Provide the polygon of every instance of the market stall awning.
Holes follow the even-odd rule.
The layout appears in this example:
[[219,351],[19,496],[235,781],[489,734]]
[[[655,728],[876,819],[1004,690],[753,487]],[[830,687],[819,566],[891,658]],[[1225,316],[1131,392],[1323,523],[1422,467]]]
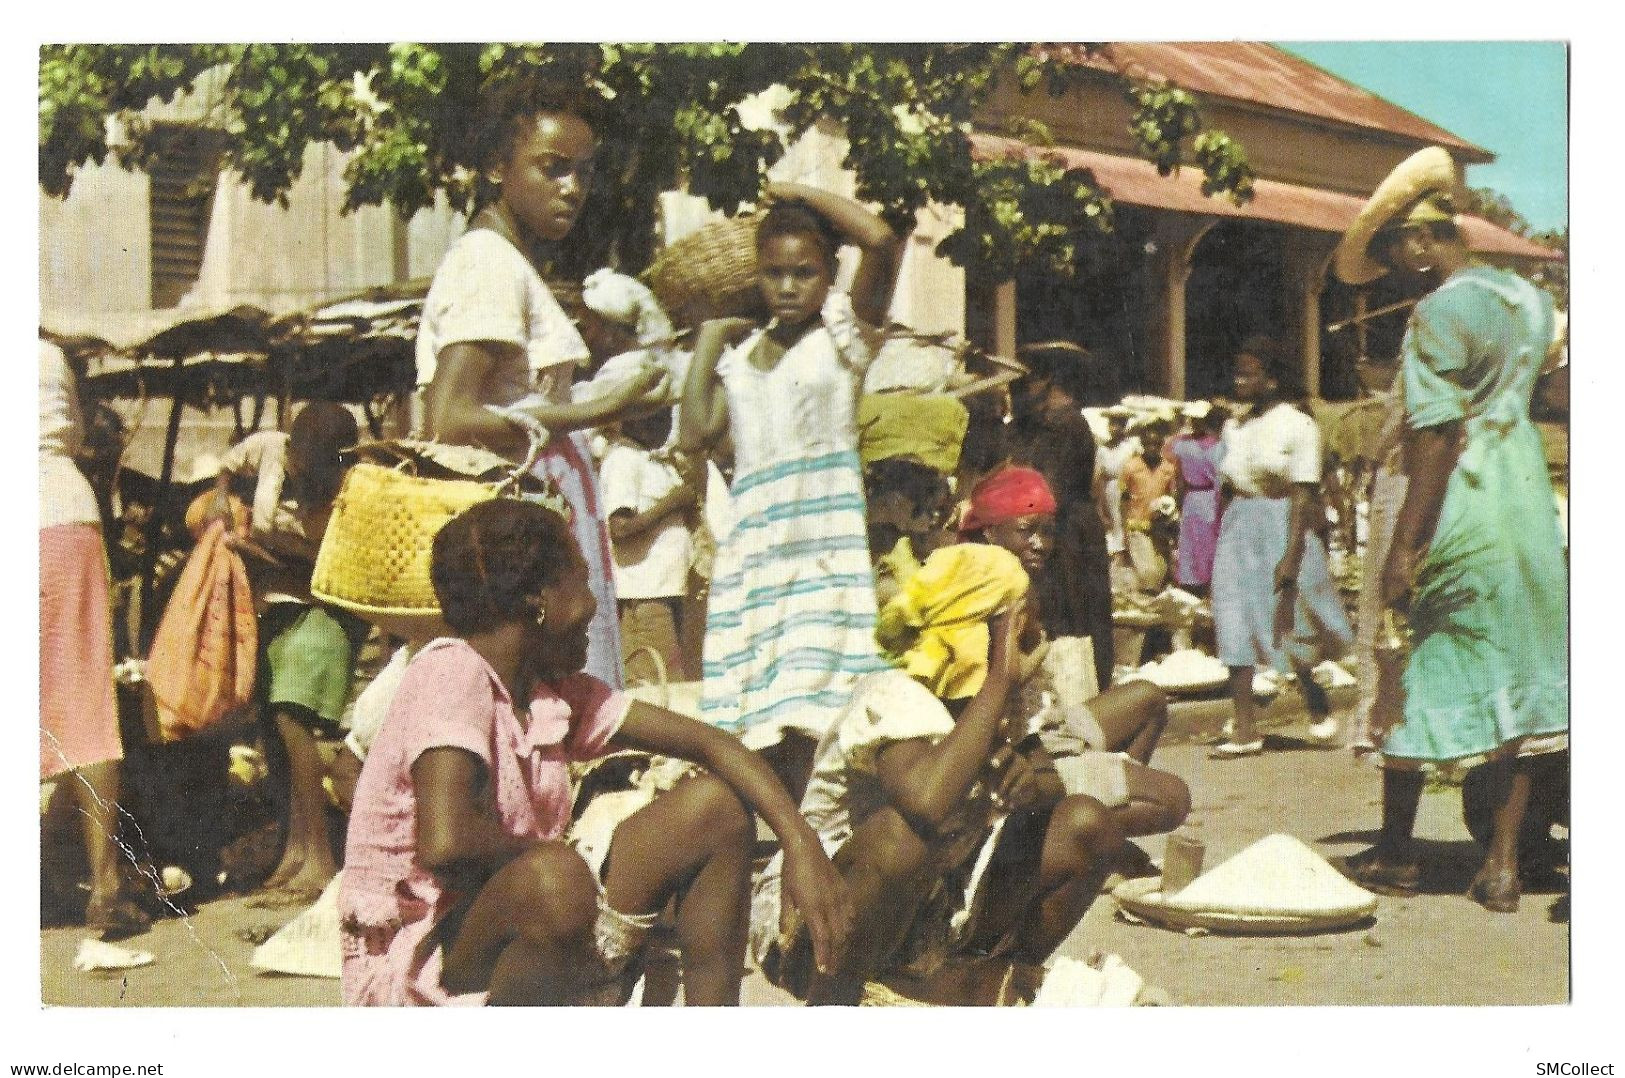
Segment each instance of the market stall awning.
[[[1359,196],[1265,179],[1255,180],[1252,199],[1241,207],[1222,197],[1209,197],[1201,191],[1202,174],[1199,169],[1184,165],[1176,175],[1161,176],[1150,161],[1073,147],[1039,147],[1012,138],[980,133],[972,134],[973,154],[982,159],[1042,156],[1056,161],[1064,167],[1088,169],[1117,202],[1163,210],[1283,223],[1341,235],[1353,221],[1366,200]],[[1462,230],[1471,249],[1482,254],[1544,260],[1560,259],[1561,254],[1475,216],[1461,215]]]
[[267,329],[273,316],[262,308],[244,303],[228,307],[182,308],[114,312],[83,309],[47,309],[41,313],[40,333],[65,347],[74,343],[89,350],[173,358],[208,352],[223,353],[263,352],[268,346]]

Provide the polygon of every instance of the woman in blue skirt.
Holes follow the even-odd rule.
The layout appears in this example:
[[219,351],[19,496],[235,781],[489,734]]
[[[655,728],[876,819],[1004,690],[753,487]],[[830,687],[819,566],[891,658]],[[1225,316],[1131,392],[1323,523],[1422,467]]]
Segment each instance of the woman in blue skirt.
[[1325,693],[1311,678],[1311,666],[1323,654],[1340,655],[1352,645],[1352,631],[1329,573],[1325,546],[1312,524],[1321,478],[1321,438],[1314,420],[1291,403],[1295,388],[1281,348],[1267,337],[1253,337],[1241,346],[1234,365],[1234,396],[1252,406],[1250,412],[1226,425],[1221,475],[1225,496],[1213,573],[1212,598],[1219,659],[1228,666],[1235,717],[1230,739],[1214,747],[1213,758],[1233,758],[1262,752],[1252,687],[1257,666],[1296,671],[1316,741],[1331,742],[1338,730]]

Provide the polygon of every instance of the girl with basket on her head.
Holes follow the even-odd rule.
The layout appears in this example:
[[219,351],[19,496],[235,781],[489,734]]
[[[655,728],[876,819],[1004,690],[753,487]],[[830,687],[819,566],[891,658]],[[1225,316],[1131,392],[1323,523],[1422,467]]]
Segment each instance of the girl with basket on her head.
[[[617,1005],[626,1001],[636,977],[640,948],[651,923],[674,897],[689,1005],[737,1004],[747,935],[746,900],[756,831],[751,812],[759,811],[783,843],[785,891],[806,919],[820,968],[832,969],[851,921],[844,888],[813,833],[765,764],[731,736],[657,707],[636,702],[582,670],[598,600],[589,588],[586,565],[559,515],[535,503],[501,497],[475,506],[445,524],[433,542],[431,577],[452,635],[429,642],[410,663],[364,766],[353,807],[340,895],[344,1002],[353,1005]],[[699,762],[710,774],[689,777],[620,823],[594,865],[564,840],[573,794],[567,766],[627,748]]]
[[596,136],[579,103],[549,87],[520,80],[495,94],[486,102],[480,160],[496,199],[475,215],[468,232],[453,245],[439,267],[426,300],[417,345],[418,381],[425,386],[423,432],[440,441],[483,447],[523,461],[529,444],[540,442],[536,474],[556,485],[571,508],[571,527],[582,552],[597,605],[589,634],[588,672],[619,688],[624,679],[607,527],[584,430],[663,403],[670,376],[652,365],[602,397],[572,404],[569,390],[575,368],[589,358],[588,348],[537,269],[548,245],[565,238],[579,218],[591,179]]
[[[857,677],[884,667],[873,639],[877,605],[869,560],[856,413],[862,377],[879,344],[873,325],[883,322],[894,286],[899,241],[886,222],[851,200],[799,185],[773,184],[766,193],[773,200],[755,235],[759,290],[773,317],[761,328],[744,318],[711,319],[700,330],[682,401],[680,444],[691,452],[709,448],[728,430],[734,450],[733,525],[717,552],[704,641],[702,718],[743,737],[755,749],[780,745],[788,728],[818,739],[844,707]],[[863,249],[850,294],[832,291],[842,239]],[[778,750],[780,773],[798,780],[810,762],[806,754]]]

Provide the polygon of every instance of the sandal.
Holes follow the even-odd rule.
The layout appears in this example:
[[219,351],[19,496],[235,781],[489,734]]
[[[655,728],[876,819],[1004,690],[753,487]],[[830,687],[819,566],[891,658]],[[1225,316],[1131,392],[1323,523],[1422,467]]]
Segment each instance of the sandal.
[[1328,715],[1323,718],[1309,724],[1309,739],[1311,743],[1320,746],[1329,747],[1334,744],[1340,731],[1340,724],[1336,715]]
[[1208,759],[1233,759],[1259,755],[1263,752],[1264,744],[1263,737],[1251,742],[1239,743],[1227,740],[1211,747],[1208,755]]
[[1415,897],[1419,892],[1420,869],[1416,862],[1393,863],[1382,860],[1375,847],[1361,853],[1345,857],[1330,858],[1330,863],[1348,879],[1369,891],[1393,897]]
[[1521,895],[1521,886],[1515,876],[1509,881],[1502,880],[1498,885],[1495,880],[1480,873],[1472,882],[1466,892],[1466,896],[1490,912],[1499,913],[1516,913],[1519,907]]

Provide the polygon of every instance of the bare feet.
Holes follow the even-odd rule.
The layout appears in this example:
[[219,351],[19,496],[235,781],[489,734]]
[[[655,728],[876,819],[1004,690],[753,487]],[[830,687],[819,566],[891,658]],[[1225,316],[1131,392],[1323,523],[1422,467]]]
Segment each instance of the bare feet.
[[1008,957],[957,957],[949,960],[932,974],[922,977],[896,972],[877,979],[886,987],[913,1002],[936,1006],[1022,1006],[1031,1004],[1046,973],[1042,965],[1015,960]]
[[130,937],[146,931],[151,927],[151,917],[128,896],[116,891],[110,894],[93,894],[86,907],[86,927],[97,932],[104,941],[114,941]]
[[291,845],[285,851],[281,862],[266,880],[263,886],[265,890],[318,896],[336,874],[338,869],[330,856],[312,855]]

